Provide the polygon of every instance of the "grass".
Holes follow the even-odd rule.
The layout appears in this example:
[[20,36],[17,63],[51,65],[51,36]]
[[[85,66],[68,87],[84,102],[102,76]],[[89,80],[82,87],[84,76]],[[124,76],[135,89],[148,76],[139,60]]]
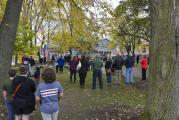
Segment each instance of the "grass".
[[[138,90],[138,89],[132,86],[128,86],[124,85],[122,80],[122,84],[118,87],[114,85],[112,87],[108,87],[106,79],[104,74],[103,77],[104,89],[100,91],[98,84],[98,80],[97,82],[97,86],[98,86],[96,90],[91,90],[92,84],[92,72],[90,71],[87,76],[85,85],[85,89],[80,89],[79,85],[79,78],[77,78],[78,81],[75,83],[70,83],[69,80],[69,74],[66,70],[63,74],[59,73],[57,75],[61,83],[64,87],[64,93],[65,97],[63,99],[62,97],[61,106],[62,106],[61,115],[62,119],[73,119],[78,116],[78,117],[80,116],[75,113],[81,114],[83,113],[87,113],[91,110],[99,109],[115,105],[123,105],[135,107],[141,107],[143,108],[145,104],[146,95],[145,91]],[[71,102],[67,103],[74,107],[70,110],[65,110],[66,108],[64,107],[69,107],[69,105],[65,105],[66,103],[65,104],[66,99],[71,99]],[[136,77],[135,80],[137,80]]]
[[[69,73],[66,69],[63,73],[57,73],[57,78],[60,82],[64,88],[64,96],[60,101],[60,115],[59,115],[61,120],[85,120],[92,119],[91,117],[92,111],[120,105],[124,105],[132,107],[138,107],[142,108],[145,106],[146,96],[146,91],[144,91],[140,90],[133,86],[126,86],[124,83],[124,78],[122,78],[121,84],[119,87],[114,85],[111,86],[113,87],[108,87],[105,75],[103,75],[103,77],[104,89],[102,90],[99,89],[98,80],[97,82],[97,86],[96,90],[92,90],[92,71],[88,72],[85,84],[85,88],[84,89],[80,89],[78,73],[77,75],[77,79],[76,83],[70,83],[69,80]],[[39,110],[35,110],[37,111],[33,113],[31,117],[32,120],[42,120]],[[134,78],[135,81],[139,80],[138,78]],[[6,114],[4,110],[2,113]]]

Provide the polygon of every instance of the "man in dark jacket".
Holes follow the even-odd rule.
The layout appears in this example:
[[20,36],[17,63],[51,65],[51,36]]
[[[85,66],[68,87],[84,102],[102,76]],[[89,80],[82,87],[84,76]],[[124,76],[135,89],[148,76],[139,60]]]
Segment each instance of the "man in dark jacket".
[[24,66],[21,66],[20,69],[20,76],[15,77],[12,83],[13,95],[13,102],[15,117],[18,120],[29,120],[29,114],[32,113],[35,109],[35,96],[34,94],[36,89],[35,84],[32,79],[28,78],[27,75],[27,71]]
[[126,60],[125,64],[126,68],[126,82],[124,83],[129,84],[131,83],[132,85],[134,83],[133,78],[133,68],[135,61],[134,54],[133,56],[131,52],[127,57]]
[[69,64],[70,68],[70,82],[72,82],[72,78],[74,74],[74,82],[76,82],[76,74],[77,70],[76,72],[77,69],[78,61],[75,55],[72,60],[71,60]]
[[82,56],[80,61],[78,62],[81,62],[81,67],[78,72],[79,72],[80,84],[80,88],[84,88],[85,80],[87,73],[88,69],[88,65],[89,65],[88,61],[87,61],[85,56]]
[[116,78],[115,84],[118,85],[119,85],[121,80],[122,74],[122,68],[124,61],[123,63],[123,59],[121,55],[119,54],[118,54],[115,59],[113,63],[114,70]]
[[30,56],[29,61],[29,62],[31,66],[31,67],[35,65],[35,61],[32,56]]

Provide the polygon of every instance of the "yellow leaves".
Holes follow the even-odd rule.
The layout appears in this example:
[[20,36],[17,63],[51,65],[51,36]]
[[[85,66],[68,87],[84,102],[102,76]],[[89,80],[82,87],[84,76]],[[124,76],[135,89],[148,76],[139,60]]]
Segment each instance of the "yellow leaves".
[[[38,1],[40,0],[35,0],[35,5],[32,6],[32,15],[35,19],[34,24],[39,23],[37,27],[40,32],[41,30],[40,26],[45,27],[41,29],[43,30],[42,31],[46,30],[47,25],[42,25],[48,22],[50,22],[52,26],[57,23],[57,28],[53,31],[57,31],[54,36],[50,37],[53,43],[59,43],[60,45],[60,50],[65,51],[69,49],[71,47],[76,48],[82,51],[88,51],[95,47],[97,45],[95,45],[98,39],[100,30],[101,28],[98,26],[97,28],[98,21],[96,21],[92,18],[88,16],[88,11],[84,10],[93,6],[93,0],[60,0],[59,2],[56,0],[46,0]],[[103,29],[102,34],[106,33]],[[103,3],[103,7],[105,5],[102,1],[101,4]]]
[[0,21],[1,23],[2,18],[4,14],[6,4],[6,0],[0,0]]

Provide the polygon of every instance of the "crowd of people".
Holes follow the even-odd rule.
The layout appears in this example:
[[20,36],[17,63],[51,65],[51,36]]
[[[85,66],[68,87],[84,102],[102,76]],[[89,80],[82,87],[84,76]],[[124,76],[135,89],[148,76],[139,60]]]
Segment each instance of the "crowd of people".
[[[68,65],[67,69],[70,73],[69,79],[69,83],[76,82],[76,78],[77,72],[79,75],[79,84],[80,88],[85,88],[85,81],[88,71],[92,70],[93,75],[92,82],[92,89],[95,90],[96,88],[96,82],[98,77],[99,84],[99,88],[103,90],[103,78],[102,80],[103,72],[103,68],[105,68],[106,79],[108,86],[112,86],[112,82],[118,87],[121,83],[123,67],[124,65],[126,69],[125,74],[125,85],[131,85],[134,83],[133,76],[133,69],[135,62],[141,64],[142,74],[142,80],[146,80],[146,72],[148,68],[148,60],[147,56],[143,56],[141,60],[139,60],[139,56],[135,57],[132,53],[124,57],[124,56],[118,53],[115,57],[111,58],[102,59],[101,55],[97,55],[92,61],[87,56],[83,55],[79,57],[75,56],[72,57],[68,55],[68,59],[62,56],[56,57],[53,58],[51,64],[55,65],[56,71],[54,71],[52,67],[47,67],[43,68],[43,72],[41,74],[41,67],[43,67],[38,65],[41,64],[40,59],[37,65],[32,57],[24,56],[22,60],[23,66],[19,66],[19,73],[20,74],[16,75],[16,70],[13,69],[9,70],[9,80],[5,81],[3,88],[3,94],[5,102],[8,112],[8,120],[29,120],[29,115],[35,110],[35,106],[39,106],[40,110],[43,120],[57,120],[58,116],[59,108],[59,100],[63,95],[63,88],[59,81],[56,81],[56,75],[58,72],[63,73],[65,65],[66,64]],[[35,66],[35,70],[34,73],[32,72],[33,66]]]
[[[121,83],[122,73],[122,69],[124,65],[126,69],[125,74],[125,84],[128,85],[132,84],[134,83],[133,76],[133,68],[135,63],[139,64],[140,62],[141,66],[142,70],[141,69],[142,80],[146,80],[146,72],[148,68],[148,64],[149,64],[147,56],[144,55],[140,61],[140,56],[138,55],[136,56],[131,53],[127,56],[125,56],[118,54],[115,57],[111,58],[102,58],[102,57],[98,55],[91,61],[90,62],[89,57],[82,55],[84,56],[73,56],[71,60],[67,61],[61,56],[62,57],[57,58],[56,63],[56,72],[58,72],[58,68],[63,69],[66,63],[69,65],[68,69],[70,73],[70,82],[76,82],[76,74],[79,73],[79,78],[80,78],[79,82],[80,84],[80,88],[84,88],[85,83],[85,79],[87,75],[87,72],[92,69],[93,72],[92,89],[95,89],[96,87],[96,79],[98,78],[100,88],[103,89],[103,82],[102,75],[103,71],[102,68],[104,67],[105,69],[106,79],[109,86],[113,85],[112,84],[112,79],[114,82],[114,84],[119,86]],[[79,66],[80,64],[80,68]]]
[[[147,56],[144,55],[139,62],[139,56],[134,56],[131,52],[129,55],[124,57],[123,55],[118,54],[113,58],[102,59],[102,57],[98,55],[95,58],[92,62],[90,62],[88,57],[82,56],[79,58],[78,58],[75,56],[73,57],[71,61],[69,61],[70,80],[71,83],[73,77],[73,81],[76,82],[76,76],[77,72],[79,73],[80,83],[80,88],[84,88],[85,80],[86,76],[88,71],[92,69],[93,72],[92,89],[96,89],[96,80],[98,77],[99,85],[100,89],[103,89],[103,81],[102,77],[103,73],[103,66],[105,69],[106,79],[109,87],[110,86],[112,85],[112,80],[113,80],[115,85],[119,86],[121,84],[122,74],[123,69],[122,71],[123,66],[125,66],[125,84],[128,85],[133,84],[134,82],[133,77],[133,73],[134,69],[133,68],[135,63],[139,63],[141,64],[142,72],[142,80],[146,80],[146,72],[148,68],[148,60]],[[79,65],[80,63],[80,68],[78,67]]]

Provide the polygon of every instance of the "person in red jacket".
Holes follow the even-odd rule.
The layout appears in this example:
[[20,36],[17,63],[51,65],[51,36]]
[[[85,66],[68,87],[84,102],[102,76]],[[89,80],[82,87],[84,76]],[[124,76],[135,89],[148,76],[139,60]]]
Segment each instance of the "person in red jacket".
[[148,68],[148,60],[146,56],[144,56],[141,60],[140,62],[142,70],[142,80],[146,80],[146,72]]

